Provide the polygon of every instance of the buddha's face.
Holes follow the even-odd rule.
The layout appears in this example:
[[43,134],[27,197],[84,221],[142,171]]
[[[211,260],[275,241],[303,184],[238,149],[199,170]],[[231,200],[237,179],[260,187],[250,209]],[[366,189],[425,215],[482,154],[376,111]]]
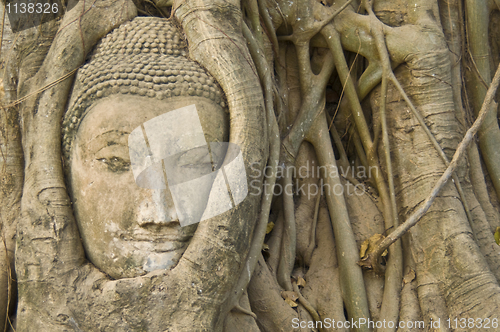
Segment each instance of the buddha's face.
[[[146,97],[127,95],[115,95],[101,100],[93,105],[81,123],[75,138],[69,162],[69,183],[76,218],[87,255],[90,261],[101,270],[115,279],[138,276],[154,270],[171,268],[175,266],[184,252],[196,228],[196,224],[182,227],[167,183],[165,189],[150,189],[139,186],[133,174],[129,151],[129,136],[131,132],[153,118],[189,105],[195,105],[207,142],[225,142],[228,137],[228,119],[223,109],[209,100],[198,97],[178,97],[160,101]],[[184,165],[195,168],[204,164],[201,160],[213,160],[211,155],[203,156],[197,151],[182,156]],[[195,211],[203,211],[207,202],[209,191],[201,189],[197,195],[190,197],[190,203]],[[190,169],[191,173],[197,169]]]

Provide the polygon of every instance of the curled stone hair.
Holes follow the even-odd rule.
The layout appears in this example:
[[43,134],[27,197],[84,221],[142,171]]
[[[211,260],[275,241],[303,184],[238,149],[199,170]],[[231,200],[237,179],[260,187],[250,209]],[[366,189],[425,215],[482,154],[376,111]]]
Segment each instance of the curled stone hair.
[[64,155],[68,160],[73,141],[81,121],[92,104],[99,99],[115,94],[131,94],[155,98],[160,100],[171,97],[180,96],[197,96],[207,98],[225,108],[225,104],[222,92],[211,76],[197,63],[186,57],[186,44],[176,26],[168,20],[154,17],[137,17],[131,21],[123,24],[101,40],[92,53],[88,62],[78,70],[73,91],[68,108],[62,123],[62,142]]

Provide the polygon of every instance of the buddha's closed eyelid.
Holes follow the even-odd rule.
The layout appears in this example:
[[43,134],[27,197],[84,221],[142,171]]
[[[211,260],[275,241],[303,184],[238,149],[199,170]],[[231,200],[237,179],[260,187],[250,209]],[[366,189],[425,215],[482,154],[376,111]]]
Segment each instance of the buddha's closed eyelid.
[[114,156],[106,158],[101,158],[95,159],[98,161],[106,165],[109,171],[117,173],[125,172],[130,170],[130,161],[125,160],[121,158]]
[[[106,165],[109,171],[114,172],[124,172],[130,170],[130,159],[128,149],[128,147],[112,142],[108,142],[105,146],[98,150],[98,152],[94,154],[94,159]],[[110,145],[109,143],[114,143]]]
[[[129,154],[129,150],[128,145],[125,145],[120,142],[108,141],[102,144],[101,146],[96,148],[94,153],[93,153],[96,158],[106,157],[108,158],[112,156],[120,157],[121,159],[128,160],[130,159]],[[89,152],[92,153],[92,151]]]
[[207,147],[200,147],[189,150],[183,153],[179,156],[177,161],[179,167],[191,167],[204,165],[208,164],[211,165],[211,155]]

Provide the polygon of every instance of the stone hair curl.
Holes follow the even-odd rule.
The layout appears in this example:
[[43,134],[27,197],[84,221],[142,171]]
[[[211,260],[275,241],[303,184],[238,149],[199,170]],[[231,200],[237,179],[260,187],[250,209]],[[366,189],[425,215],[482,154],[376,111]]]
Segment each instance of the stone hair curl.
[[225,108],[225,104],[222,91],[211,76],[197,63],[187,58],[186,53],[186,44],[176,26],[170,21],[153,17],[137,17],[131,21],[123,24],[103,38],[93,51],[88,62],[78,70],[72,95],[70,99],[69,106],[62,123],[62,143],[64,156],[68,159],[77,130],[87,111],[95,101],[113,94],[132,94],[159,99],[180,96],[195,96],[207,98]]

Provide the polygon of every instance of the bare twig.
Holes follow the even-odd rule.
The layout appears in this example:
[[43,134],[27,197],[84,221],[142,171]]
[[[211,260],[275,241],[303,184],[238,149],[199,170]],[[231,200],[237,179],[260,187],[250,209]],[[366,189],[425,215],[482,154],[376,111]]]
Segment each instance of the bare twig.
[[45,91],[72,76],[79,68],[80,67],[77,67],[53,82],[47,84],[43,87],[31,93],[30,93],[23,97],[16,100],[9,104],[4,106],[0,106],[0,108],[5,109],[18,105],[23,102],[29,98]]

